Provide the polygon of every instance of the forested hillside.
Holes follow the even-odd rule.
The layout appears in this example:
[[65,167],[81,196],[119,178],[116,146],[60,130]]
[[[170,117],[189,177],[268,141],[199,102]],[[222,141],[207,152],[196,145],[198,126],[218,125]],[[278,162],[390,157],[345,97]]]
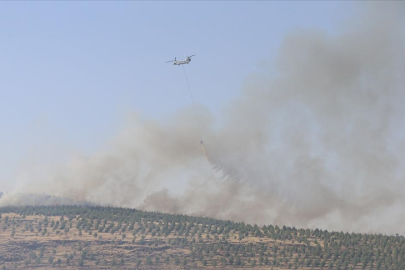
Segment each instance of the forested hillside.
[[80,206],[29,206],[13,207],[0,207],[0,266],[4,269],[51,268],[74,269],[172,269],[218,268],[303,269],[381,269],[385,270],[398,269],[405,269],[405,238],[401,236],[393,236],[336,232],[330,232],[319,229],[311,230],[269,225],[263,226],[206,218],[181,215],[174,215],[120,208]]

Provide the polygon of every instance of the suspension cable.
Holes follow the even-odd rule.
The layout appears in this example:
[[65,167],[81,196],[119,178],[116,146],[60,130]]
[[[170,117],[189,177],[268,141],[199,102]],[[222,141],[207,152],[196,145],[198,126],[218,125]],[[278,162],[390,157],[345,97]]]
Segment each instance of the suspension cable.
[[[192,103],[195,116],[196,121],[198,124],[198,116],[197,114],[195,105],[194,100],[191,89],[187,75],[185,69],[184,65],[182,65],[183,69],[187,84],[190,96]],[[202,136],[200,133],[200,142],[201,148],[203,152],[204,155],[209,163],[213,164],[206,151],[203,142]]]
[[185,70],[184,65],[182,65],[182,66],[186,80],[188,88],[192,103],[195,116],[197,122],[198,119],[196,110],[193,96],[191,90],[188,78]]

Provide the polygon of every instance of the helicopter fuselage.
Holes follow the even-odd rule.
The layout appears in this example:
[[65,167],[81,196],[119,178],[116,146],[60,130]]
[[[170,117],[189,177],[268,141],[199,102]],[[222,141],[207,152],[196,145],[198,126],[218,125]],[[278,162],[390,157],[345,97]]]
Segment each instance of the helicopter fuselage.
[[175,56],[174,60],[170,61],[165,62],[167,63],[173,62],[173,65],[178,65],[189,64],[190,60],[191,62],[191,57],[194,56],[195,56],[195,54],[187,57],[186,58],[185,60],[180,60],[180,61],[176,59],[176,58]]
[[191,60],[192,59],[187,59],[183,61],[177,61],[177,60],[173,62],[174,65],[178,65],[189,64],[189,63]]

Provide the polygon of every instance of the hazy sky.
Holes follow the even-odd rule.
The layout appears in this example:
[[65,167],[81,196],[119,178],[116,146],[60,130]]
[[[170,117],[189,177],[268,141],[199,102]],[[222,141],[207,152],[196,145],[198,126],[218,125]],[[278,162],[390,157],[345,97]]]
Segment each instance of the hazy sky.
[[197,54],[190,65],[186,67],[195,100],[216,114],[238,95],[244,81],[248,76],[271,62],[283,37],[290,31],[297,28],[312,28],[325,29],[332,33],[338,30],[334,25],[347,16],[352,3],[322,2],[159,2],[88,2],[68,1],[64,2],[0,2],[0,190],[8,190],[12,188],[15,174],[29,163],[47,164],[65,160],[74,151],[90,154],[99,149],[125,125],[126,116],[134,111],[150,118],[161,119],[191,104],[182,68],[163,63],[175,57]]

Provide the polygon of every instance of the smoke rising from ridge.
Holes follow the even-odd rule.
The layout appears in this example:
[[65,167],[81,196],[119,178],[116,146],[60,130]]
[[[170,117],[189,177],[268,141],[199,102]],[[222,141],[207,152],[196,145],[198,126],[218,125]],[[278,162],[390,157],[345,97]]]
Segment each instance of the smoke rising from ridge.
[[[405,5],[401,3],[373,3],[362,10],[356,19],[352,19],[341,33],[333,35],[317,30],[296,30],[284,38],[274,68],[250,76],[242,90],[240,98],[224,109],[224,125],[214,129],[214,120],[206,109],[198,106],[199,120],[198,124],[190,107],[169,118],[164,124],[134,116],[133,121],[104,151],[89,157],[78,155],[65,167],[25,174],[25,178],[19,180],[19,191],[52,194],[77,200],[86,200],[106,204],[177,213],[201,215],[262,224],[271,223],[301,227],[393,233],[405,233],[400,224],[405,221],[404,209],[405,197],[401,192],[405,187],[404,152],[405,111],[402,104],[405,99],[405,62],[404,25]],[[212,164],[208,163],[200,149],[200,133],[204,138],[204,144]],[[10,203],[5,195],[0,204]]]

